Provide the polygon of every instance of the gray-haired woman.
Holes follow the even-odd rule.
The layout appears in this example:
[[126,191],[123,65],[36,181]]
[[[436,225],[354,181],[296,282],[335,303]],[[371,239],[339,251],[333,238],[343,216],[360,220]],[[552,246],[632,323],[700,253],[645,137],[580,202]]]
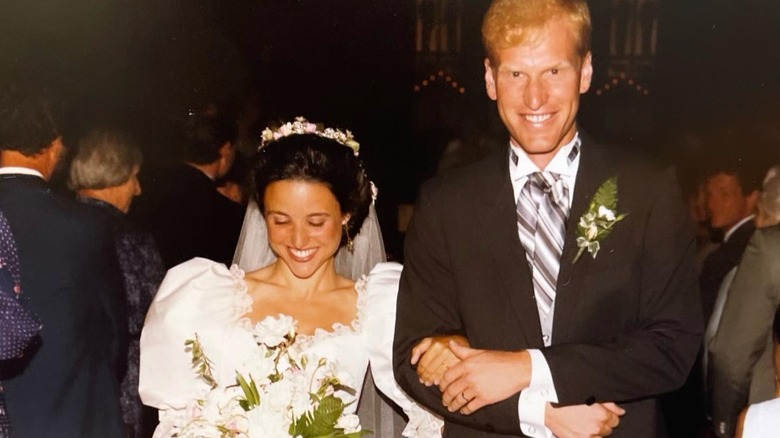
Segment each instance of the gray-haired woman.
[[137,176],[142,162],[142,154],[127,138],[118,133],[110,131],[93,131],[79,141],[76,153],[71,163],[68,186],[78,194],[78,201],[92,205],[103,214],[110,217],[114,227],[114,235],[118,260],[123,276],[127,299],[127,309],[129,338],[127,372],[121,384],[121,402],[124,420],[130,437],[138,436],[142,429],[142,406],[138,393],[139,339],[146,312],[165,273],[161,258],[151,235],[140,230],[125,218],[134,197],[142,192]]

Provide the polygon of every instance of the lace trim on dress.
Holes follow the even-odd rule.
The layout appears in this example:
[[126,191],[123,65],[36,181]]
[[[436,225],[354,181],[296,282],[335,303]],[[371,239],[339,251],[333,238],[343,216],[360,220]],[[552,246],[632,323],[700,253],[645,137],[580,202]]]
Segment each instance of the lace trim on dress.
[[252,300],[248,293],[248,287],[245,278],[245,272],[235,264],[230,267],[229,272],[233,280],[235,287],[231,289],[233,295],[232,306],[232,310],[234,313],[236,322],[241,326],[249,329],[252,323],[246,315],[251,311],[252,305]]
[[[297,334],[297,339],[301,342],[313,343],[350,333],[356,334],[362,332],[362,322],[364,318],[366,310],[368,294],[366,292],[367,276],[364,275],[356,281],[354,287],[358,296],[356,304],[357,310],[355,319],[348,325],[337,322],[333,324],[330,330],[318,327],[312,335],[301,334]],[[252,300],[248,292],[248,286],[245,279],[245,271],[239,268],[237,264],[233,264],[230,268],[230,273],[233,278],[236,285],[233,303],[233,307],[236,317],[236,322],[240,325],[251,330],[252,322],[246,315],[251,311],[252,305]]]
[[355,319],[348,325],[337,322],[333,324],[330,330],[318,327],[312,335],[298,334],[298,339],[303,342],[314,344],[324,340],[349,334],[359,334],[362,330],[362,323],[366,311],[367,295],[366,290],[367,276],[364,275],[355,282],[354,288],[358,295],[356,306],[357,310]]

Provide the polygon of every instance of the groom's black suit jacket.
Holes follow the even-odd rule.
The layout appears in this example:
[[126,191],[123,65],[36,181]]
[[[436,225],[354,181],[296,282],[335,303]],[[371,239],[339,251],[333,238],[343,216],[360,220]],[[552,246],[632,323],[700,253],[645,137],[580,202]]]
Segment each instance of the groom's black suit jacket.
[[0,176],[0,209],[7,218],[18,248],[23,303],[42,323],[41,335],[20,358],[0,363],[0,375],[14,436],[39,438],[52,437],[107,438],[124,436],[119,401],[119,378],[125,363],[127,321],[124,315],[124,293],[109,227],[107,223],[93,213],[90,208],[57,193],[41,177],[13,174]]
[[[468,416],[448,412],[442,407],[439,389],[421,386],[409,361],[411,347],[424,336],[458,333],[466,336],[474,348],[500,350],[541,349],[549,365],[561,405],[616,401],[627,410],[613,436],[638,438],[666,436],[656,397],[683,384],[700,345],[702,325],[697,282],[693,265],[694,239],[673,172],[583,138],[580,161],[557,285],[552,345],[544,349],[529,265],[518,236],[514,197],[508,169],[508,150],[427,183],[420,194],[405,245],[405,264],[399,292],[394,357],[395,374],[401,386],[412,396],[446,418],[445,437],[521,436],[517,412],[518,394]],[[596,259],[585,252],[575,264],[577,223],[600,184],[614,176],[618,177],[618,212],[629,214],[602,243]]]

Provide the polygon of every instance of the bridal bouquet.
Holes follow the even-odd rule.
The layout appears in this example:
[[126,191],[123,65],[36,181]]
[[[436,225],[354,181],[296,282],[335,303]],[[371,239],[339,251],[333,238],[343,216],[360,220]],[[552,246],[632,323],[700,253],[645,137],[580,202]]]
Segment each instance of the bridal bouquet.
[[279,315],[279,318],[268,317],[251,328],[256,347],[244,369],[236,370],[235,384],[219,385],[211,371],[212,365],[197,336],[185,342],[192,356],[192,363],[200,378],[208,384],[209,389],[190,403],[174,429],[172,436],[179,438],[211,437],[220,438],[328,437],[339,438],[357,438],[369,432],[362,430],[356,415],[343,413],[346,406],[354,402],[355,391],[349,386],[352,382],[349,374],[340,371],[334,362],[302,353],[300,346],[296,341],[295,321],[289,316]]

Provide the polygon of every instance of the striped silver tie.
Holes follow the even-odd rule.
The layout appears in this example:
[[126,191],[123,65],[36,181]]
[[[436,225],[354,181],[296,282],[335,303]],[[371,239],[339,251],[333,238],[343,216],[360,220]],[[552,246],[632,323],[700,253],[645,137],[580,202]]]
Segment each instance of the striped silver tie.
[[517,217],[520,240],[526,250],[528,262],[532,269],[534,292],[542,321],[552,308],[556,293],[556,286],[565,234],[565,224],[568,214],[568,189],[558,174],[547,172],[536,172],[530,175],[518,198],[517,207]]

